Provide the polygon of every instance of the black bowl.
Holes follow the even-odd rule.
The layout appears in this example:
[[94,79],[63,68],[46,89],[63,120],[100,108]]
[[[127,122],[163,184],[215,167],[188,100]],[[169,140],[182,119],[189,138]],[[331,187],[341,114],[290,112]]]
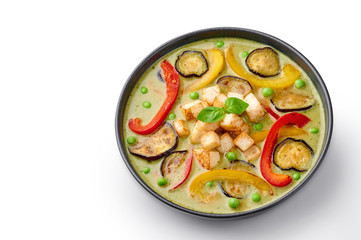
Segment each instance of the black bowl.
[[[331,139],[333,124],[333,117],[331,101],[326,87],[320,75],[314,67],[303,55],[290,45],[270,35],[250,29],[222,27],[223,28],[213,28],[201,30],[189,33],[176,38],[164,44],[155,50],[144,59],[136,68],[130,76],[124,86],[119,99],[116,114],[115,125],[117,142],[121,154],[126,165],[134,177],[147,191],[167,205],[184,212],[203,217],[217,219],[241,218],[259,213],[276,205],[291,196],[307,182],[315,172],[324,158],[328,149]],[[124,139],[122,128],[122,124],[127,101],[131,92],[138,80],[151,65],[168,53],[179,47],[197,41],[212,38],[219,38],[222,37],[233,37],[247,39],[266,44],[275,48],[291,58],[294,61],[305,71],[313,82],[321,97],[325,109],[326,131],[326,135],[320,156],[315,164],[303,181],[286,194],[274,201],[259,208],[248,211],[228,214],[215,214],[195,211],[176,204],[164,198],[152,189],[140,178],[131,164],[127,155],[126,145],[122,139]]]

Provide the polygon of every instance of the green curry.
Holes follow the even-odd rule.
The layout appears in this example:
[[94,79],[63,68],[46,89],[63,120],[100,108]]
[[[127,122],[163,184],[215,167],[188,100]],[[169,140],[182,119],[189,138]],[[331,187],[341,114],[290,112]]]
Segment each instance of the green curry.
[[[129,146],[128,157],[137,174],[156,192],[165,198],[177,204],[197,211],[213,213],[227,213],[242,212],[261,207],[276,200],[291,190],[307,176],[318,158],[324,142],[325,128],[324,111],[320,97],[312,82],[302,69],[286,55],[270,46],[248,40],[232,38],[205,40],[182,46],[162,57],[148,69],[135,86],[128,101],[122,125],[125,137],[123,141]],[[288,116],[288,125],[277,129],[274,125]],[[301,114],[302,127],[293,126],[292,121]],[[143,122],[131,125],[130,119],[140,118]],[[272,132],[276,131],[276,143],[271,145]],[[146,124],[160,121],[155,129]],[[170,64],[167,69],[163,66],[165,58]],[[178,77],[179,86],[172,85]],[[158,112],[161,108],[169,108],[168,111]],[[272,161],[268,170],[266,161]],[[175,90],[174,104],[171,98]],[[151,128],[145,130],[144,124]],[[278,174],[288,175],[281,178]]]

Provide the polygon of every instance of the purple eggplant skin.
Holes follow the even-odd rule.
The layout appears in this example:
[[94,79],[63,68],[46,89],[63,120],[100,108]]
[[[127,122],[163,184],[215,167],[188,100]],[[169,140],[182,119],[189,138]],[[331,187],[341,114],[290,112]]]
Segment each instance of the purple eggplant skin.
[[163,83],[165,83],[165,81],[163,77],[163,74],[161,69],[159,69],[157,73],[157,76],[158,80],[162,82]]
[[[146,139],[142,142],[141,142],[134,146],[128,147],[128,151],[133,155],[149,161],[157,160],[158,159],[165,156],[166,155],[173,151],[177,146],[179,141],[178,136],[175,130],[171,124],[167,122],[162,125]],[[155,144],[168,144],[169,146],[167,149],[161,152],[146,155],[145,152],[151,152],[151,147],[149,147],[149,145],[153,145]],[[167,129],[169,129],[164,132],[164,134],[171,134],[172,136],[167,137],[174,143],[165,143],[160,141],[156,141],[157,135],[157,134],[161,134],[163,133],[158,131],[164,131],[163,128]],[[164,136],[161,138],[164,140]],[[142,149],[144,153],[143,155],[142,153]],[[148,146],[147,145],[146,145],[148,142]],[[153,139],[153,143],[152,142]]]
[[223,194],[227,197],[231,198],[244,199],[242,198],[238,198],[229,194],[224,188],[223,188],[221,183],[218,183],[218,186]]
[[301,139],[296,139],[288,137],[276,145],[276,147],[274,148],[272,160],[273,164],[279,168],[279,169],[284,170],[294,170],[299,172],[303,172],[308,170],[300,170],[293,167],[286,169],[281,168],[280,166],[275,163],[274,158],[275,160],[275,155],[277,148],[281,146],[284,142],[291,140],[296,142],[300,142],[304,144],[309,150],[311,152],[312,156],[314,156],[314,152],[312,148],[303,140]]
[[271,102],[277,111],[286,113],[288,112],[303,111],[310,109],[313,105],[313,104],[299,108],[287,109],[283,109],[276,106],[272,100],[271,98]]
[[[253,169],[254,169],[257,167],[251,163],[247,162],[249,161],[239,160],[235,160],[231,162],[231,166],[233,163],[233,165],[239,163],[243,163],[241,164],[247,165]],[[218,183],[218,186],[223,194],[228,197],[233,198],[242,199],[244,198],[239,198],[226,191],[222,186],[222,183]]]
[[[194,77],[198,77],[198,78],[202,76],[209,70],[208,63],[202,52],[198,51],[186,50],[180,55],[178,57],[175,63],[175,68],[178,73],[182,76],[186,78]],[[191,74],[187,75],[182,72],[178,67],[178,62],[184,54],[188,54],[186,53],[191,53],[200,54],[201,57],[204,61],[206,66],[206,70],[200,74]]]
[[165,175],[163,172],[163,169],[164,165],[166,162],[169,156],[171,156],[173,154],[184,154],[183,158],[185,155],[186,157],[186,155],[188,151],[186,150],[182,150],[184,151],[174,151],[167,154],[163,159],[160,166],[160,172],[162,177],[166,176]]
[[[221,86],[220,87],[222,88],[220,89],[228,87],[223,83],[222,83],[223,81],[232,80],[243,83],[245,86],[242,90],[244,91],[239,91],[230,89],[230,91],[238,92],[244,95],[246,95],[253,90],[253,88],[251,84],[245,79],[239,77],[228,75],[227,76],[223,76],[218,79],[216,83]],[[247,88],[249,89],[246,89]]]
[[257,75],[263,78],[273,77],[278,75],[280,74],[280,70],[278,73],[271,75],[264,75],[258,72],[253,70],[248,64],[248,60],[252,53],[259,50],[265,49],[269,49],[278,56],[278,53],[273,50],[273,49],[269,47],[265,47],[263,48],[259,48],[255,49],[251,52],[250,53],[247,57],[245,61],[246,66],[248,67],[249,71],[256,75]]

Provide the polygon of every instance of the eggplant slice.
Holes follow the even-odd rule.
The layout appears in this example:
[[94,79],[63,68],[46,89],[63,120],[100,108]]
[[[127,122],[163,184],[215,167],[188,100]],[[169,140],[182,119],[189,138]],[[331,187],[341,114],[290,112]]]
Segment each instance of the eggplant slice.
[[223,76],[217,80],[217,83],[223,92],[234,92],[242,94],[244,96],[245,96],[249,93],[252,92],[252,87],[250,83],[246,80],[245,79],[233,76]]
[[311,108],[315,102],[315,99],[312,97],[297,93],[294,92],[289,90],[284,90],[280,91],[277,91],[271,100],[272,103],[278,111],[283,112],[303,111]]
[[162,82],[163,83],[165,83],[165,81],[163,77],[163,74],[162,69],[159,69],[157,73],[157,76],[158,80]]
[[175,63],[175,67],[178,73],[184,77],[188,78],[191,77],[200,77],[208,71],[208,64],[206,59],[203,55],[202,52],[197,51],[193,51],[187,50],[188,51],[184,51],[181,55],[179,55]]
[[164,156],[176,148],[178,144],[178,137],[172,125],[168,123],[164,123],[162,126],[143,141],[134,146],[128,148],[129,152],[134,155],[147,160],[155,160],[160,158]]
[[293,138],[287,138],[279,143],[275,148],[273,155],[273,163],[278,167],[283,170],[288,170],[293,169],[300,172],[308,170],[311,164],[314,153],[312,149],[305,141],[301,139],[297,140]]
[[[250,190],[251,186],[248,184],[244,182],[238,181],[225,181],[227,182],[222,182],[218,184],[219,187],[223,194],[229,197],[241,199],[245,198],[250,192]],[[231,162],[229,166],[229,169],[242,171],[249,172],[253,174],[255,174],[255,170],[256,168],[253,164],[246,161],[240,160],[236,160],[232,162]]]
[[176,151],[169,154],[165,156],[161,164],[160,171],[161,175],[171,182],[172,181],[177,181],[183,176],[183,172],[181,167],[185,161],[188,151],[186,150],[184,151]]
[[250,71],[255,74],[262,77],[270,77],[275,76],[279,74],[281,70],[281,66],[279,61],[279,57],[278,55],[272,48],[268,47],[263,47],[265,48],[258,48],[254,50],[250,53],[246,59],[246,64],[249,70]]

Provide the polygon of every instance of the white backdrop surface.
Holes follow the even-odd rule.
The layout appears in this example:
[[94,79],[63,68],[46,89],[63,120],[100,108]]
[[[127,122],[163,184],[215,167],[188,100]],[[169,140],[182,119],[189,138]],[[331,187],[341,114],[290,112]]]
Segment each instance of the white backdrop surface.
[[[237,239],[358,239],[361,216],[360,168],[360,97],[361,93],[360,56],[361,18],[357,1],[151,1],[16,1],[0,1],[0,239]],[[114,119],[116,104],[123,84],[138,63],[155,48],[174,37],[199,29],[220,26],[242,27],[266,32],[287,42],[304,54],[320,72],[330,92],[334,109],[334,134],[327,157],[310,182],[290,199],[261,215],[238,221],[210,221],[183,214],[165,206],[140,187],[128,171],[117,149],[114,130]]]

